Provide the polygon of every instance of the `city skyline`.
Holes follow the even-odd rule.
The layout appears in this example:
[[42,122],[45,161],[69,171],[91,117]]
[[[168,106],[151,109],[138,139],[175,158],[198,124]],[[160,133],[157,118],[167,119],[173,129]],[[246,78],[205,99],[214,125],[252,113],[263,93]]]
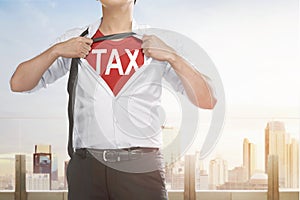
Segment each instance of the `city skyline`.
[[[268,121],[265,130],[264,144],[265,148],[264,160],[265,162],[265,170],[261,171],[256,168],[256,164],[257,154],[255,144],[251,143],[247,138],[244,138],[243,143],[243,165],[237,166],[231,171],[234,176],[238,176],[234,172],[240,175],[235,179],[239,180],[231,183],[240,183],[241,188],[245,187],[245,183],[253,181],[254,178],[264,182],[257,183],[261,185],[261,189],[266,188],[267,180],[267,176],[263,177],[268,173],[270,166],[268,166],[270,156],[278,156],[278,170],[279,188],[299,188],[299,140],[292,137],[286,132],[285,125],[282,121]],[[229,177],[228,172],[227,160],[223,160],[221,156],[209,161],[209,166],[210,188],[215,188],[219,186],[224,189],[226,188],[226,181],[230,185]]]
[[[244,184],[242,187],[252,187],[246,184],[250,184],[255,181],[255,183],[265,180],[262,174],[266,173],[267,169],[257,169],[255,164],[258,157],[263,157],[267,163],[268,159],[268,155],[271,153],[279,156],[279,177],[281,188],[299,188],[299,180],[295,178],[295,174],[299,174],[299,160],[297,159],[299,155],[299,140],[290,136],[286,131],[285,124],[279,121],[271,121],[266,122],[264,140],[266,149],[269,148],[273,151],[267,152],[263,155],[258,155],[255,149],[256,144],[251,142],[247,137],[240,141],[239,149],[243,152],[243,158],[241,161],[242,165],[235,165],[232,169],[227,166],[232,161],[223,158],[222,156],[216,156],[209,160],[209,165],[205,165],[202,161],[198,160],[199,172],[195,173],[206,180],[204,182],[209,189],[226,188],[226,184],[235,179],[236,184]],[[35,171],[33,171],[32,156],[32,154],[27,156],[27,169],[28,177],[30,177],[29,185],[34,185],[34,180],[39,181],[45,186],[45,180],[48,178],[38,174],[36,175],[29,175]],[[63,162],[63,166],[58,166],[58,174],[60,178],[55,179],[60,181],[59,185],[63,185],[65,173],[64,174],[66,160],[60,160]],[[47,150],[47,145],[35,145],[35,152],[49,152],[52,150]],[[273,137],[277,138],[279,133],[281,139],[278,140],[283,142],[283,144],[276,142],[276,139],[269,139]],[[0,174],[0,177],[6,175],[10,175],[14,173],[14,168],[12,168],[10,173],[4,174]],[[180,181],[183,177],[183,174],[179,175],[174,180]],[[180,187],[183,185],[174,183],[173,187]],[[266,183],[262,182],[262,188],[266,187]],[[200,185],[199,188],[206,188],[206,186]],[[61,159],[61,157],[55,155],[56,159]],[[275,144],[281,144],[280,146],[271,146]],[[173,129],[167,128],[168,133]],[[174,134],[176,135],[177,129],[174,129]],[[203,181],[196,179],[203,184]],[[176,162],[174,166],[179,166]],[[0,164],[1,162],[1,154],[0,156]],[[206,176],[205,172],[209,172]],[[174,149],[177,153],[176,147]],[[178,163],[183,162],[179,160]]]

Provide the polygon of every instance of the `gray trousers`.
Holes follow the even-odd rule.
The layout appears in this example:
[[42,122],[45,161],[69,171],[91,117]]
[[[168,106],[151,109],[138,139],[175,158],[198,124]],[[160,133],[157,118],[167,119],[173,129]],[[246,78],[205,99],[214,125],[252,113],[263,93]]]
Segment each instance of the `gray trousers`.
[[86,155],[81,155],[75,152],[70,161],[67,169],[68,191],[68,200],[168,200],[167,193],[165,186],[165,174],[163,168],[163,158],[159,150],[154,156],[136,159],[136,160],[126,162],[126,167],[130,168],[130,164],[132,164],[131,169],[138,168],[148,167],[151,165],[157,165],[155,170],[141,170],[138,173],[118,170],[118,165],[122,162],[111,163],[111,166],[107,163],[102,162],[101,160],[90,154]]

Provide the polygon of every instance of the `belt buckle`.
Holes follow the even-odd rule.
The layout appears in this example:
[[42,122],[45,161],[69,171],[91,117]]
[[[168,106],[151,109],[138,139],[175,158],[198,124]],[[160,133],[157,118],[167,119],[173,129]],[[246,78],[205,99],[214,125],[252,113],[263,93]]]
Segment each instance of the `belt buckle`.
[[[109,150],[104,150],[103,153],[103,160],[106,162],[115,162],[120,161],[120,157],[118,152],[117,151]],[[108,158],[107,155],[110,155]]]
[[129,154],[129,159],[132,160],[140,158],[143,154],[143,151],[139,149],[133,149],[135,150],[131,150],[127,153]]

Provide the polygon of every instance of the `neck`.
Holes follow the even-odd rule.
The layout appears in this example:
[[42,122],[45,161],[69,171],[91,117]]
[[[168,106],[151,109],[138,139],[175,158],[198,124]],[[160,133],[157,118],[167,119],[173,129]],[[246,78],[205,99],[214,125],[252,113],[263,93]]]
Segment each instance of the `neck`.
[[128,4],[129,5],[124,5],[120,7],[106,7],[102,6],[103,19],[99,28],[101,32],[105,35],[113,34],[117,33],[128,32],[132,31],[132,23],[133,9],[132,5]]

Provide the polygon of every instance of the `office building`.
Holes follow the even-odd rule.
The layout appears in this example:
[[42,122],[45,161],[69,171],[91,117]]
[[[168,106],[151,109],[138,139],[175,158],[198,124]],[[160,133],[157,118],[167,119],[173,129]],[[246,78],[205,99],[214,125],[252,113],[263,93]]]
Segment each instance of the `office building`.
[[[49,189],[51,188],[51,184],[52,166],[52,160],[51,149],[51,145],[35,145],[35,152],[33,155],[33,174],[44,174],[49,175],[49,183],[50,187]],[[46,176],[41,177],[39,176],[40,179],[44,178],[43,181],[47,179],[45,179]],[[35,178],[34,176],[33,178]]]
[[287,187],[290,188],[299,188],[299,144],[297,140],[296,139],[292,139],[289,144],[288,143],[286,148],[287,150],[286,154],[287,170]]
[[216,186],[222,185],[226,182],[228,181],[228,166],[227,161],[224,160],[220,158],[216,158],[216,159],[210,161],[209,168],[209,189],[215,189],[218,187]]
[[40,173],[34,173],[32,174],[26,174],[26,189],[29,190],[50,190],[50,174]]
[[268,156],[271,155],[277,155],[278,157],[279,169],[279,186],[283,188],[286,188],[288,183],[287,179],[288,165],[286,156],[287,148],[287,143],[286,141],[288,136],[287,136],[284,123],[279,121],[272,121],[267,123],[267,125],[265,129],[265,172],[269,171],[268,170]]
[[206,170],[196,170],[196,174],[195,172],[196,178],[196,189],[199,190],[209,190],[209,178],[208,174]]
[[249,180],[252,175],[254,174],[254,170],[256,169],[256,149],[254,144],[249,142],[250,141],[246,138],[245,137],[243,144],[243,164],[245,175],[241,176],[246,178],[246,180]]

